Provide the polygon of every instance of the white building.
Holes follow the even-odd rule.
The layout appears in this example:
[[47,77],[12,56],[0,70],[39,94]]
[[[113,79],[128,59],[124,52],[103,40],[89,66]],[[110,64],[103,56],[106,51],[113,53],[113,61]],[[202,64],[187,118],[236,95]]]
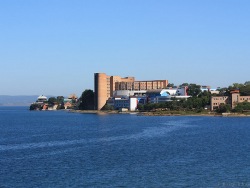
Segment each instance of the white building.
[[115,97],[120,96],[127,96],[125,97],[134,96],[145,96],[147,91],[145,90],[141,90],[137,91],[133,90],[117,90],[113,92],[113,96]]
[[142,90],[138,91],[132,90],[117,90],[113,92],[113,98],[109,98],[107,101],[107,104],[114,107],[114,109],[123,109],[125,108],[131,111],[135,111],[137,108],[138,103],[143,104],[148,103],[146,102],[155,103],[159,103],[171,101],[172,101],[174,97],[176,100],[185,99],[191,97],[187,95],[187,88],[185,85],[184,87],[174,88],[161,89],[149,90]]
[[47,97],[43,95],[40,95],[37,99],[37,103],[43,103],[48,101]]
[[178,100],[185,99],[189,98],[190,96],[187,95],[187,87],[181,87],[179,88],[164,89],[156,90],[148,90],[146,94],[148,96],[150,104],[151,103],[162,103],[172,101],[174,99]]
[[135,111],[137,109],[138,99],[135,97],[131,97],[127,98],[113,98],[113,103],[114,109],[120,109],[125,108],[129,110],[130,111]]

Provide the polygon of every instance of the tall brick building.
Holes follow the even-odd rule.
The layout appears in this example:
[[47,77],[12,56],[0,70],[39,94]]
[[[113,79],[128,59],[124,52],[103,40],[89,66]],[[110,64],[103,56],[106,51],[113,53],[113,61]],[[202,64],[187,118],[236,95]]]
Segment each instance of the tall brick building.
[[123,78],[119,76],[111,76],[107,75],[104,73],[95,73],[94,76],[94,80],[95,100],[95,109],[99,110],[105,105],[106,101],[108,98],[113,96],[113,92],[117,90],[134,90],[138,91],[143,90],[147,90],[162,89],[166,88],[168,84],[168,80],[163,80],[143,81],[135,81],[135,77],[127,77]]

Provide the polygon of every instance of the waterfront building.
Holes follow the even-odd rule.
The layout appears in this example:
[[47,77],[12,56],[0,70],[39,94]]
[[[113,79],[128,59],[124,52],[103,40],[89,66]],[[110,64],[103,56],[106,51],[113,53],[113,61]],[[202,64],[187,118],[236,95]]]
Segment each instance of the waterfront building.
[[219,94],[219,90],[212,88],[209,86],[201,86],[201,90],[202,92],[206,91],[211,93],[212,94]]
[[48,104],[43,104],[42,109],[43,110],[47,110],[48,108]]
[[135,77],[127,77],[123,78],[119,76],[111,76],[107,75],[104,73],[95,73],[94,76],[94,80],[95,100],[95,109],[100,110],[106,103],[106,102],[109,98],[114,96],[114,92],[118,90],[127,90],[142,91],[152,89],[162,89],[166,88],[168,84],[168,80],[162,80],[142,81],[135,81]]
[[212,88],[209,90],[211,94],[217,94],[217,95],[221,92],[217,89]]
[[67,97],[69,98],[64,98],[63,103],[64,101],[64,108],[66,109],[70,109],[74,108],[77,102],[78,98],[76,95],[77,94],[71,94]]
[[37,99],[37,103],[43,103],[48,101],[47,97],[43,95],[40,95]]
[[78,99],[78,98],[75,94],[71,94],[67,97],[69,98],[64,98],[63,101],[65,103],[69,102],[72,103],[76,103]]
[[49,112],[50,111],[53,111],[58,109],[59,104],[55,104],[53,105],[48,107]]
[[126,97],[133,96],[146,96],[147,90],[142,90],[138,91],[132,90],[117,90],[113,92],[113,97],[122,96]]
[[73,106],[72,102],[70,101],[66,101],[68,102],[64,103],[64,108],[67,109],[71,109]]
[[109,98],[111,99],[107,100],[107,104],[114,107],[115,111],[116,110],[126,109],[130,111],[135,111],[137,108],[137,106],[139,102],[137,97],[136,97],[130,96],[132,97],[126,97],[128,98],[122,97],[117,97]]
[[211,99],[211,111],[216,110],[214,109],[220,108],[218,107],[222,104],[229,104],[233,110],[237,105],[239,103],[241,103],[247,101],[245,102],[250,102],[250,96],[240,96],[239,90],[233,90],[231,91],[229,96],[212,96]]
[[114,91],[113,97],[109,98],[106,103],[110,106],[114,107],[114,109],[122,109],[120,108],[131,110],[129,111],[134,111],[136,108],[138,104],[155,103],[160,103],[172,101],[173,99],[177,100],[186,99],[190,97],[189,95],[188,97],[187,92],[186,93],[187,87],[185,85],[184,87],[174,88],[163,89],[147,90],[135,91],[137,90],[118,90]]
[[68,98],[69,99],[74,100],[72,101],[77,101],[78,98],[76,94],[70,94]]
[[183,87],[176,88],[172,88],[160,90],[148,90],[146,94],[146,95],[148,98],[148,102],[153,103],[160,103],[172,101],[173,99],[177,100],[186,99],[190,97],[192,97],[187,95],[187,86],[183,86]]
[[207,91],[209,92],[211,88],[210,86],[202,85],[200,88],[202,92]]
[[115,90],[136,90],[134,91],[148,90],[163,89],[167,87],[168,83],[168,81],[166,80],[155,80],[151,81],[143,81],[125,82],[116,82],[115,85]]

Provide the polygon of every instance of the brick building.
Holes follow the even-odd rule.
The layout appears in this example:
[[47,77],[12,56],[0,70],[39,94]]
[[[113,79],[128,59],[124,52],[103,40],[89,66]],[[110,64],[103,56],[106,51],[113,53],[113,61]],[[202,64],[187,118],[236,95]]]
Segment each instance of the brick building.
[[213,96],[211,99],[211,111],[215,110],[216,109],[221,105],[219,104],[229,104],[233,110],[237,105],[239,103],[241,103],[245,101],[250,102],[250,96],[240,96],[239,90],[233,90],[230,92],[230,96]]
[[168,80],[162,80],[142,81],[135,81],[135,77],[127,77],[123,78],[119,76],[111,76],[107,75],[104,73],[95,73],[94,76],[94,80],[95,100],[95,109],[100,110],[105,104],[108,98],[113,97],[113,92],[119,90],[133,90],[138,91],[143,90],[162,89],[166,88],[168,84]]

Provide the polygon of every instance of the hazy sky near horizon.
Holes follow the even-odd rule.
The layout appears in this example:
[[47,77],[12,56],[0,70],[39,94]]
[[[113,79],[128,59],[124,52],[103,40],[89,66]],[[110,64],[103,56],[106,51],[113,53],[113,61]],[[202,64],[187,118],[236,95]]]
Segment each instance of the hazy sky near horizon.
[[104,72],[110,75],[135,76],[137,80],[166,79],[177,85],[185,82],[222,87],[230,85],[235,82],[243,83],[250,80],[250,0],[244,0],[101,0],[44,0],[40,1],[30,0],[0,0],[0,82],[1,86],[0,95],[31,95],[35,94],[54,95],[62,95],[66,96],[73,92],[79,96],[84,89],[93,89],[93,73],[98,72]]

